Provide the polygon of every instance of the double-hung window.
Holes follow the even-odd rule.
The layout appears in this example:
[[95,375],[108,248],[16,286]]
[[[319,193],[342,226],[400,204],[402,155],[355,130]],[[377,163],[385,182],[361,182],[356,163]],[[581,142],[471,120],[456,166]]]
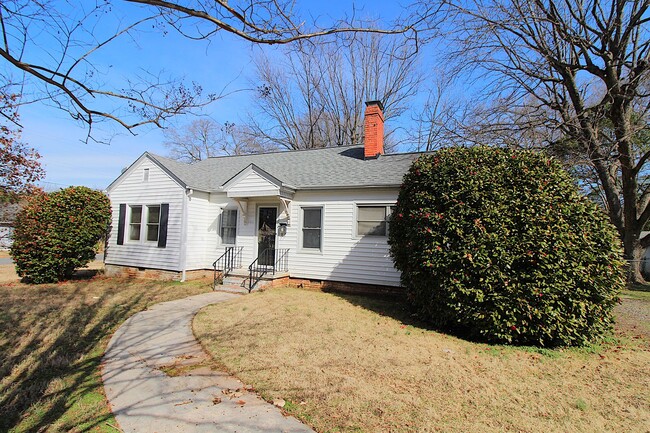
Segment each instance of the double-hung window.
[[302,209],[303,213],[302,241],[302,248],[304,249],[321,250],[322,236],[322,207],[306,207]]
[[130,206],[129,231],[129,241],[139,241],[141,237],[142,216],[143,206],[139,205],[135,206]]
[[163,202],[162,204],[146,205],[135,205],[119,204],[117,244],[123,245],[125,241],[129,243],[156,243],[158,247],[162,248],[166,247],[167,240],[169,209],[169,204]]
[[147,213],[146,236],[146,241],[154,242],[158,242],[160,223],[160,209],[161,209],[160,205],[151,205],[147,207]]
[[395,208],[389,205],[359,205],[357,208],[357,236],[387,236],[389,228],[389,218]]
[[226,209],[222,211],[221,220],[220,233],[222,244],[227,245],[235,245],[236,241],[237,215],[237,209]]

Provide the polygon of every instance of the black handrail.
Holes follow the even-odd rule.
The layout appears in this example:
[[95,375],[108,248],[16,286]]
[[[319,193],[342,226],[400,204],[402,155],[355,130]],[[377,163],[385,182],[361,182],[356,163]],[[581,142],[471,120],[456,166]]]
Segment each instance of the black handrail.
[[289,248],[285,249],[280,249],[276,250],[276,259],[274,265],[274,274],[277,270],[279,272],[288,272],[288,258]]
[[226,247],[225,251],[218,259],[213,262],[214,274],[214,278],[213,283],[216,288],[218,278],[217,277],[217,271],[220,270],[222,280],[234,269],[241,266],[241,254],[243,247],[235,248],[237,247]]
[[264,275],[270,272],[275,275],[276,270],[284,272],[288,271],[288,253],[289,249],[283,249],[267,248],[261,252],[258,256],[249,266],[249,293],[254,288],[257,283],[261,280]]

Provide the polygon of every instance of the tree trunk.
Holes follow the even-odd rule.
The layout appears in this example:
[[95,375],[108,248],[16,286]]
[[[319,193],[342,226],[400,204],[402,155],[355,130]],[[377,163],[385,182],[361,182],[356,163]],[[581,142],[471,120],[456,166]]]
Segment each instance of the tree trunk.
[[624,245],[624,252],[625,258],[628,262],[628,282],[642,284],[647,284],[641,272],[641,261],[644,255],[644,250],[639,240],[639,235],[635,230],[627,229],[625,234]]

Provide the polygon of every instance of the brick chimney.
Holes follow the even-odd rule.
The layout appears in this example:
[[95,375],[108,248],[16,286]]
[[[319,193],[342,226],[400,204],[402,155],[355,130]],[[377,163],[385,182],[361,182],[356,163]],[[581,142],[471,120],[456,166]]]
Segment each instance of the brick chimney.
[[367,101],[364,122],[364,133],[365,137],[364,146],[364,155],[365,159],[372,159],[384,154],[384,125],[383,104],[379,101]]

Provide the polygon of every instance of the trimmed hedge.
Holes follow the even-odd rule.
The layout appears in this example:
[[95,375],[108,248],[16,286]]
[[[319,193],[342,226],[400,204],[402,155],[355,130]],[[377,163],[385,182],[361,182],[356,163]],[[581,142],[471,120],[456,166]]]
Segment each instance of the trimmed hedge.
[[617,233],[597,205],[580,194],[570,177],[559,163],[540,153],[485,147],[445,149],[419,158],[405,176],[390,227],[389,242],[395,266],[400,270],[410,303],[420,316],[440,328],[453,331],[469,338],[489,342],[544,346],[581,345],[598,338],[611,329],[613,321],[612,310],[625,283],[624,265]]
[[15,222],[14,239],[10,252],[16,265],[16,271],[26,282],[38,284],[58,282],[70,278],[75,269],[82,267],[94,259],[98,242],[107,232],[111,217],[110,202],[107,196],[101,192],[82,186],[77,186],[46,194],[40,194],[34,197],[18,214]]

